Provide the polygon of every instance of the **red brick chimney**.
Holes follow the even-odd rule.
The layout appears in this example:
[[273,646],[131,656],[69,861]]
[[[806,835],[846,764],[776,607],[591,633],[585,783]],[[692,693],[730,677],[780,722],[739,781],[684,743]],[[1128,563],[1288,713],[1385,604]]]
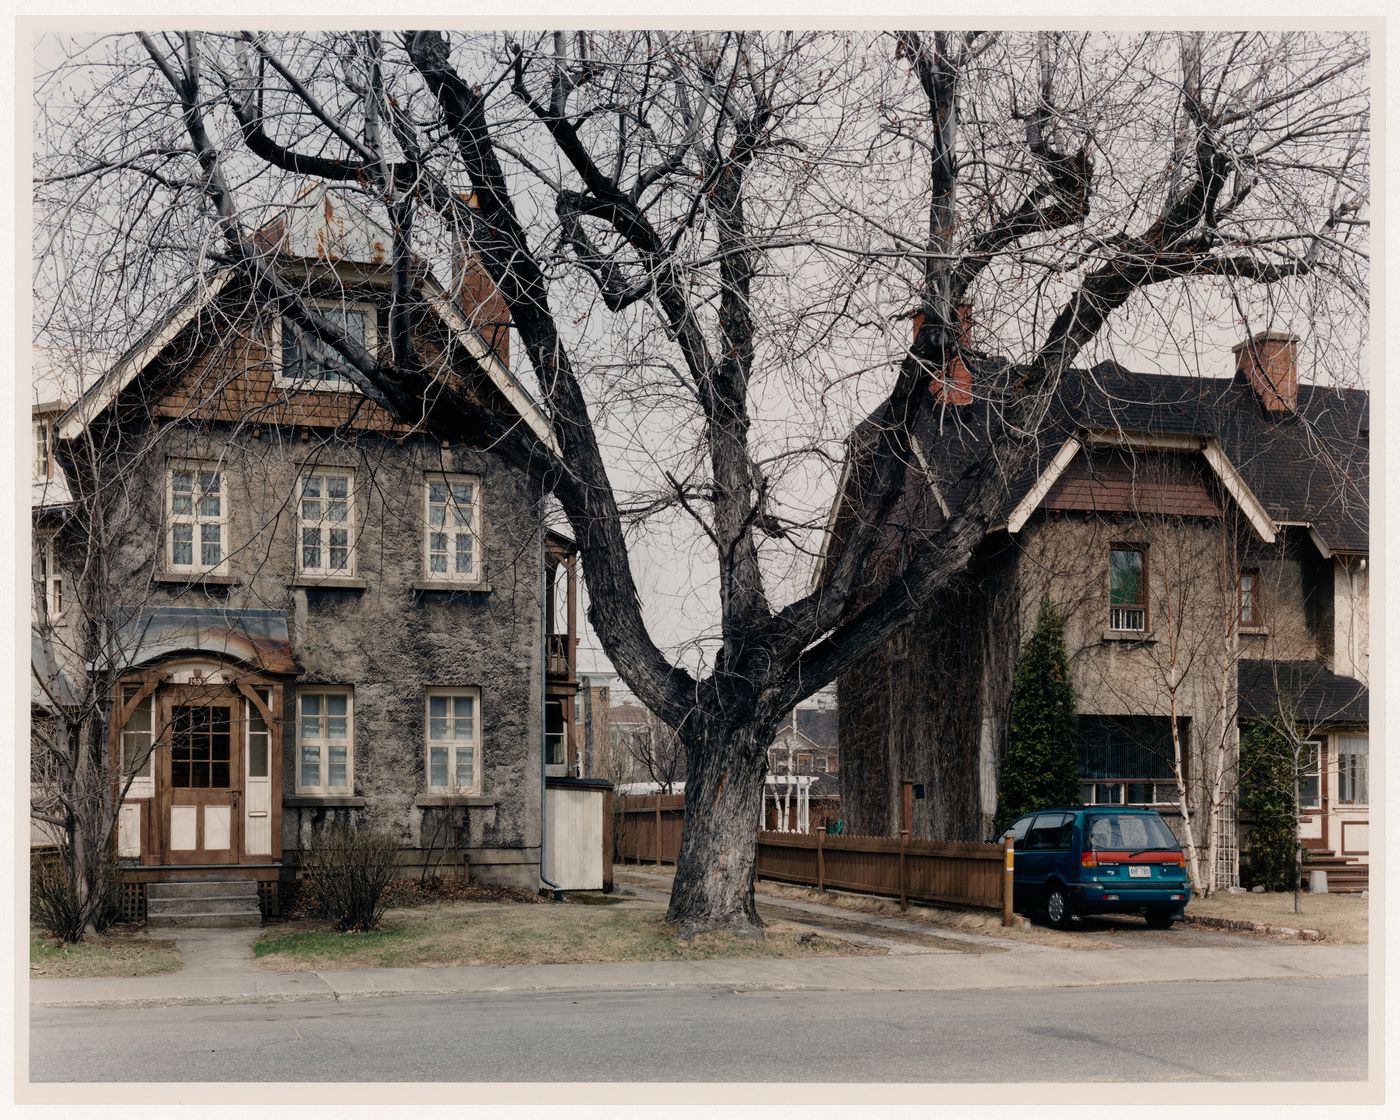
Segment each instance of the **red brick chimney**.
[[1296,409],[1298,388],[1297,367],[1297,351],[1299,339],[1289,332],[1262,331],[1233,347],[1237,374],[1243,374],[1267,410],[1274,412],[1292,411]]
[[[475,253],[459,243],[454,252],[452,263],[452,291],[459,306],[473,326],[495,353],[503,364],[509,366],[509,341],[510,311],[495,285],[481,264]],[[473,209],[479,205],[473,194],[464,198]]]
[[[973,399],[971,373],[960,354],[954,357],[945,371],[931,380],[930,389],[935,398],[947,404],[962,405],[970,404]],[[958,303],[955,309],[957,321],[957,344],[961,350],[970,350],[972,346],[972,303]],[[914,335],[916,339],[923,324],[923,315],[921,311],[914,318]]]

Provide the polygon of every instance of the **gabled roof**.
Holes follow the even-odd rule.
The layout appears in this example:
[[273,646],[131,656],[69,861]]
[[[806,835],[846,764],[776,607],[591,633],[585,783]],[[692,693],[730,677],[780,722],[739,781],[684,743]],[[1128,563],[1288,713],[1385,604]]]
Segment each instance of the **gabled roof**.
[[[1197,451],[1265,540],[1278,525],[1307,526],[1324,554],[1368,552],[1369,472],[1369,394],[1363,390],[1300,384],[1295,413],[1266,413],[1249,384],[1238,378],[1201,378],[1135,373],[1108,361],[1089,369],[1073,369],[1064,375],[1049,408],[1029,466],[1009,481],[994,524],[1015,532],[1048,495],[1057,477],[1087,446],[1163,447]],[[960,506],[972,483],[968,471],[985,447],[996,417],[993,395],[1009,373],[1005,362],[986,360],[973,364],[979,392],[972,405],[944,407],[930,396],[916,420],[914,432],[919,469],[910,469],[905,518],[924,531],[933,529]],[[851,455],[860,456],[861,441],[853,438]],[[858,474],[847,466],[843,481]]]
[[[391,236],[387,230],[346,196],[333,194],[324,184],[314,184],[259,229],[253,238],[261,248],[284,257],[359,264],[376,268],[385,266]],[[221,269],[199,278],[169,312],[149,328],[59,419],[58,438],[72,439],[107,409],[148,365],[235,281],[232,269]],[[508,404],[541,442],[558,454],[559,448],[548,422],[528,390],[475,329],[464,312],[431,273],[425,273],[420,284],[426,304]]]

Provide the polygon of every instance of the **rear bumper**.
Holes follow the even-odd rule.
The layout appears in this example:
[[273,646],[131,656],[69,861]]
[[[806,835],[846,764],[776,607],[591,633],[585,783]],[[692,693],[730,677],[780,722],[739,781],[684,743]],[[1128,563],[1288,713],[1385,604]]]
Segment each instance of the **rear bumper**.
[[1071,884],[1069,888],[1071,900],[1076,910],[1081,913],[1136,913],[1146,908],[1169,908],[1178,915],[1190,900],[1191,890],[1189,885],[1162,884],[1142,885],[1123,883],[1119,884]]

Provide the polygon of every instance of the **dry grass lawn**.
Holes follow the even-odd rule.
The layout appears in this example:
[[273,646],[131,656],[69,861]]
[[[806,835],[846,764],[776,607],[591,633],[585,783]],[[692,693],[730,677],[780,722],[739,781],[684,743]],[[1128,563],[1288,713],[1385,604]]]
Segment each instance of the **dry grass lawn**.
[[309,922],[288,929],[267,931],[254,945],[254,955],[262,968],[279,971],[380,967],[436,967],[737,958],[802,958],[847,954],[869,954],[868,949],[777,923],[760,939],[715,932],[682,944],[657,907],[628,904],[615,906],[464,904],[388,912],[379,931],[346,935]]
[[1300,914],[1294,913],[1292,893],[1268,892],[1260,894],[1217,894],[1208,899],[1193,899],[1187,908],[1187,916],[1207,916],[1257,922],[1279,927],[1316,930],[1329,942],[1361,944],[1368,941],[1368,900],[1355,895],[1302,893]]
[[143,933],[109,933],[90,936],[76,945],[65,945],[40,932],[31,931],[29,961],[31,978],[119,977],[155,975],[179,970],[182,963],[173,941],[151,939]]
[[[839,892],[820,892],[811,887],[760,880],[756,885],[756,894],[771,896],[774,900],[797,899],[834,907],[856,914],[865,914],[902,919],[931,927],[1067,949],[1096,950],[1113,947],[1108,941],[1085,935],[1082,931],[1064,932],[1033,924],[1022,915],[1015,915],[1013,927],[1003,927],[1000,912],[934,907],[912,903],[906,911],[901,910],[896,899]],[[675,868],[665,865],[615,865],[615,876],[621,884],[631,872],[653,878],[647,885],[667,890]]]

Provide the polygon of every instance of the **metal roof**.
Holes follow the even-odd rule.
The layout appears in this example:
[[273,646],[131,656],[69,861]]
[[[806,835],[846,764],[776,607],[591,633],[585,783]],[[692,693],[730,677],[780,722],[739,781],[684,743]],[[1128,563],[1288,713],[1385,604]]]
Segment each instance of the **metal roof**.
[[200,653],[238,662],[263,672],[295,676],[303,671],[291,650],[286,613],[279,610],[176,606],[135,608],[121,614],[115,628],[115,643],[121,662],[127,666],[146,664],[178,654]]

